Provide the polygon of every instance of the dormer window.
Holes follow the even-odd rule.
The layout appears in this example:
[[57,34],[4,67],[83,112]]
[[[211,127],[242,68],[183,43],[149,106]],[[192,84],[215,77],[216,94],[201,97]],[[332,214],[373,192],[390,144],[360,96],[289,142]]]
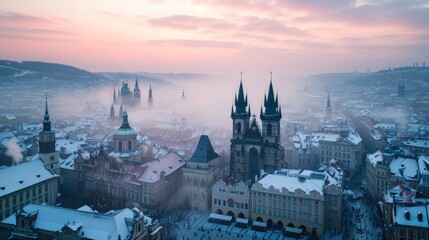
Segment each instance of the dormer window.
[[418,212],[417,217],[418,215],[418,220],[419,222],[423,222],[423,216],[422,212]]
[[19,183],[22,184],[23,182],[23,180],[19,180]]
[[405,216],[406,220],[410,220],[410,212],[407,210],[405,210]]

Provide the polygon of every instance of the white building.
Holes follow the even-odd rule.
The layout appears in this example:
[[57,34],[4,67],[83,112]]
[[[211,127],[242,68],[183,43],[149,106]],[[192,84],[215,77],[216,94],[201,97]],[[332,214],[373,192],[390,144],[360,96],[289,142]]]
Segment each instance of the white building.
[[251,217],[253,221],[266,222],[268,228],[273,227],[282,228],[284,227],[300,229],[306,234],[321,236],[325,229],[330,229],[341,230],[342,208],[342,192],[341,183],[326,172],[321,172],[284,169],[273,174],[268,174],[252,186],[250,195],[251,213]]
[[40,160],[35,160],[8,167],[0,170],[0,221],[9,216],[17,212],[21,208],[27,204],[37,202],[42,203],[46,203],[50,205],[55,205],[58,192],[58,180],[59,176],[50,172],[44,167],[44,163]]
[[231,215],[230,216],[238,218],[249,218],[249,189],[247,185],[242,181],[238,181],[231,177],[226,177],[218,180],[212,187],[212,213]]

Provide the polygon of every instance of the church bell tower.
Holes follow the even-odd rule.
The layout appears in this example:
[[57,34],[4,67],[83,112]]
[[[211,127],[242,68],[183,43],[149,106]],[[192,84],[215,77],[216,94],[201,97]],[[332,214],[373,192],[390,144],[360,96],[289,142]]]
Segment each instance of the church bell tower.
[[51,123],[48,109],[47,96],[45,98],[45,113],[43,121],[43,130],[39,134],[39,157],[44,163],[46,169],[56,174],[60,175],[59,157],[59,153],[55,149],[56,140],[55,137],[55,132],[51,128]]

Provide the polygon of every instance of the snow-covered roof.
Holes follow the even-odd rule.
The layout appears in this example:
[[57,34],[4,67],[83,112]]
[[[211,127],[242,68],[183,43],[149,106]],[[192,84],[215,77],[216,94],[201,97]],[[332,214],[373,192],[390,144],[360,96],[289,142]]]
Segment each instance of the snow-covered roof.
[[[400,204],[396,204],[396,209],[395,222],[400,225],[419,227],[429,229],[428,216],[428,205],[402,206]],[[417,216],[421,213],[421,219]],[[405,216],[409,214],[409,219]]]
[[380,128],[386,130],[395,130],[396,128],[396,124],[394,123],[378,123],[374,125],[374,128]]
[[0,169],[0,197],[2,197],[9,194],[20,190],[34,185],[47,180],[58,177],[58,175],[53,174],[47,170],[41,160],[36,160],[27,162],[16,165],[2,169]]
[[80,149],[84,149],[82,148],[85,147],[89,146],[89,144],[83,141],[76,141],[68,139],[59,139],[57,140],[56,141],[56,148],[55,146],[56,151],[65,151],[62,153],[66,154],[70,154],[75,153]]
[[[64,208],[60,208],[51,206],[33,204],[29,204],[23,208],[26,213],[32,213],[38,211],[34,226],[33,227],[37,229],[41,229],[54,232],[59,232],[65,225],[74,231],[78,231],[79,236],[84,236],[89,239],[120,239],[128,239],[128,236],[131,236],[131,231],[126,220],[127,219],[134,219],[135,213],[129,209],[125,209],[118,211],[113,214],[104,214],[96,213]],[[4,220],[3,223],[16,225],[16,216],[12,215]]]
[[367,158],[371,164],[371,165],[375,166],[377,163],[382,162],[383,158],[383,155],[381,151],[378,151],[372,154],[369,154],[368,153]]
[[412,158],[405,158],[399,157],[397,158],[392,160],[390,164],[389,165],[390,172],[394,174],[395,176],[400,177],[404,177],[405,180],[418,180],[418,167],[417,160]]
[[403,144],[408,147],[426,148],[429,148],[429,140],[427,139],[418,139],[414,140],[402,141]]
[[418,160],[418,164],[420,173],[422,175],[429,175],[429,157],[425,156],[420,156]]
[[170,152],[170,153],[158,160],[152,161],[144,164],[141,166],[147,168],[139,178],[141,180],[147,182],[155,182],[159,180],[160,178],[161,172],[164,172],[165,176],[166,176],[172,173],[178,169],[185,165],[185,161],[176,153],[174,152]]
[[265,177],[258,181],[262,186],[263,188],[268,189],[272,186],[275,189],[281,192],[283,188],[287,189],[290,192],[294,192],[299,189],[305,192],[309,196],[311,191],[316,191],[323,196],[324,178],[320,179],[316,178],[311,178],[312,171],[304,171],[299,174],[294,176],[278,174],[269,174],[265,176]]

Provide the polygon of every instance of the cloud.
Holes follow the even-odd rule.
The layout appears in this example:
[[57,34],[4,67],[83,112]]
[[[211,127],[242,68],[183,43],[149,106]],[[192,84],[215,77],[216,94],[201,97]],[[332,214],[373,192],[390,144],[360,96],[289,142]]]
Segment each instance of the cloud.
[[14,24],[12,25],[21,24],[43,24],[50,23],[50,21],[43,18],[25,14],[20,13],[16,12],[12,12],[0,10],[0,25],[7,24]]
[[211,29],[222,29],[224,30],[229,29],[233,29],[235,26],[223,20],[212,18],[200,17],[188,15],[174,15],[166,17],[150,19],[146,21],[152,25],[158,27],[175,28],[173,29],[188,30]]
[[240,30],[248,32],[258,32],[270,34],[280,34],[285,35],[304,36],[308,34],[296,27],[291,27],[287,26],[284,22],[278,20],[272,19],[261,18],[252,16],[248,16],[243,18],[244,24],[240,26]]
[[147,41],[146,43],[150,45],[162,46],[175,47],[182,47],[203,48],[241,48],[242,46],[241,44],[237,42],[227,41],[222,41],[200,40],[178,39],[170,39],[168,40],[155,40]]
[[5,144],[5,148],[7,149],[5,154],[10,157],[11,157],[15,164],[19,164],[22,161],[23,157],[20,147],[17,143],[17,139],[16,138],[12,138],[7,142]]

